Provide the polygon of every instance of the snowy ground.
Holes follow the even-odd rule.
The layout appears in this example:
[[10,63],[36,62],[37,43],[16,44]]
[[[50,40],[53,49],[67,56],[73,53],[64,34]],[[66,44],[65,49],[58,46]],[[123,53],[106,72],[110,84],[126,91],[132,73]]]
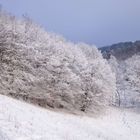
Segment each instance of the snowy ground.
[[97,118],[82,116],[76,116],[68,114],[54,112],[47,110],[28,104],[0,95],[0,140],[140,140],[140,114],[132,112],[125,111],[114,109],[113,108],[108,110],[107,115]]

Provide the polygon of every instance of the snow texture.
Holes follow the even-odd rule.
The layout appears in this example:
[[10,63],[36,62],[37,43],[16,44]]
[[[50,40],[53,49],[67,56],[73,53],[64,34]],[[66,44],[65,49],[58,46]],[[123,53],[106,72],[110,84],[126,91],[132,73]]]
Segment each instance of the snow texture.
[[140,140],[140,114],[135,113],[124,110],[120,110],[112,108],[108,109],[105,115],[97,118],[93,117],[82,116],[78,116],[67,114],[54,112],[31,105],[2,95],[0,95],[0,140]]

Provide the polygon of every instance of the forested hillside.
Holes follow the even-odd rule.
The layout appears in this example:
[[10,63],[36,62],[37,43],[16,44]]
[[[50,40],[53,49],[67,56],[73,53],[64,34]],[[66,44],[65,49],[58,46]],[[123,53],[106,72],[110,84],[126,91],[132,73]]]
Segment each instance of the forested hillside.
[[136,54],[140,54],[140,41],[136,41],[134,42],[123,42],[125,43],[121,42],[123,43],[113,44],[114,45],[99,48],[99,51],[100,49],[102,53],[104,58],[109,59],[110,57],[110,55],[112,55],[116,57],[116,59],[121,61],[122,60],[128,59],[129,58]]
[[103,57],[107,59],[111,66],[113,71],[116,73],[117,85],[116,99],[116,103],[118,106],[129,107],[135,107],[139,108],[140,106],[140,41],[135,41],[137,42],[131,42],[119,43],[111,46],[100,48],[101,51],[103,55]]
[[65,40],[63,37],[47,32],[42,28],[37,25],[29,18],[25,16],[21,19],[17,19],[13,16],[1,10],[0,15],[0,82],[0,94],[2,94],[10,96],[45,107],[57,108],[62,109],[68,110],[71,112],[77,111],[88,112],[98,112],[102,109],[107,105],[111,103],[116,91],[115,76],[112,72],[106,60],[103,59],[101,54],[96,47],[83,44],[74,44]]

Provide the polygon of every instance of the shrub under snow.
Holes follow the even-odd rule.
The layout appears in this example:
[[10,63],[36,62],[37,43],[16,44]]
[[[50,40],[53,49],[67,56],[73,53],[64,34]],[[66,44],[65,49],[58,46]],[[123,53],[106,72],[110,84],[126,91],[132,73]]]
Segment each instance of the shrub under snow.
[[94,112],[101,109],[104,106],[110,103],[116,89],[115,86],[115,77],[106,61],[102,57],[101,53],[94,47],[91,47],[85,44],[74,44],[65,41],[65,39],[61,37],[54,34],[48,33],[33,23],[29,18],[25,17],[21,20],[18,20],[14,17],[4,13],[5,12],[1,12],[0,15],[0,89],[0,93],[13,96],[13,97],[37,104],[44,107],[63,108],[72,111],[74,110],[88,112]]

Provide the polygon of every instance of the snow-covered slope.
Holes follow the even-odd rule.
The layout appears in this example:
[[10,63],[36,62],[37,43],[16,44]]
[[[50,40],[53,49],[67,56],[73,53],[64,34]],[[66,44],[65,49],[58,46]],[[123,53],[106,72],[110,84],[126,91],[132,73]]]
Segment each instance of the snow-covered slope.
[[28,104],[24,103],[8,97],[0,95],[0,140],[140,140],[140,115],[133,112],[119,110],[111,108],[106,113],[106,115],[98,117],[98,118],[82,116],[78,116],[67,114],[54,112],[41,108]]

